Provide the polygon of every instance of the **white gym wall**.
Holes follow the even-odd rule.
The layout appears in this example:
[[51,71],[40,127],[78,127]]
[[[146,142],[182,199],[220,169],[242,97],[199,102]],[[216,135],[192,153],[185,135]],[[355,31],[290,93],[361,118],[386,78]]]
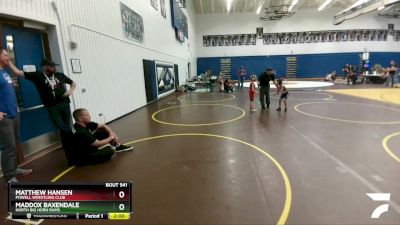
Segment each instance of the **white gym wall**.
[[365,47],[372,52],[396,52],[400,51],[400,42],[394,42],[392,36],[388,35],[388,41],[357,42],[355,41],[296,44],[264,45],[262,39],[257,39],[257,45],[203,47],[203,35],[241,34],[256,33],[256,27],[263,27],[263,33],[270,33],[296,32],[305,31],[337,30],[356,29],[388,29],[388,23],[394,24],[396,30],[400,30],[400,23],[398,19],[388,19],[377,16],[377,12],[363,15],[351,20],[346,21],[339,25],[332,25],[333,16],[343,9],[330,8],[320,12],[316,9],[301,9],[297,11],[290,17],[282,20],[274,21],[261,21],[259,18],[264,14],[248,13],[220,14],[197,14],[196,19],[197,37],[198,57],[248,56],[265,55],[280,55],[301,54],[326,53],[363,52]]
[[[150,1],[138,0],[122,0],[121,2],[143,17],[144,27],[144,42],[140,43],[126,39],[123,35],[120,11],[120,1],[110,0],[54,0],[55,4],[60,16],[59,20],[50,0],[37,0],[33,1],[19,0],[0,0],[0,15],[25,20],[31,20],[49,25],[49,35],[51,51],[54,59],[62,61],[62,70],[78,84],[73,97],[75,108],[83,107],[88,109],[92,114],[93,120],[98,120],[106,122],[113,120],[146,105],[146,97],[143,74],[143,59],[163,61],[179,65],[179,79],[181,83],[185,82],[187,75],[187,64],[192,63],[192,72],[196,71],[196,48],[193,9],[192,4],[188,0],[187,9],[182,9],[187,16],[189,29],[189,38],[182,43],[176,40],[175,32],[171,24],[170,0],[165,0],[166,6],[167,18],[161,17],[160,8],[156,10],[150,5]],[[70,58],[80,59],[82,73],[72,73]],[[77,44],[77,49],[70,49],[69,44],[71,40]],[[104,118],[98,118],[100,113],[104,114]]]

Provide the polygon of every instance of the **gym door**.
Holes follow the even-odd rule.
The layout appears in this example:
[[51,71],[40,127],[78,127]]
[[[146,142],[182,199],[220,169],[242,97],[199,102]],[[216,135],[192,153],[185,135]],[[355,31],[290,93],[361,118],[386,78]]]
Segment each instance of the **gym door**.
[[[33,83],[25,79],[21,78],[14,82],[17,94],[21,119],[21,142],[31,139],[56,130],[51,121],[48,114],[41,101],[38,93]],[[36,70],[40,70],[40,62],[45,56],[43,45],[43,37],[41,32],[39,31],[22,27],[18,27],[3,25],[2,28],[2,34],[3,46],[7,48],[12,62],[20,69],[22,70],[24,65],[35,65]]]

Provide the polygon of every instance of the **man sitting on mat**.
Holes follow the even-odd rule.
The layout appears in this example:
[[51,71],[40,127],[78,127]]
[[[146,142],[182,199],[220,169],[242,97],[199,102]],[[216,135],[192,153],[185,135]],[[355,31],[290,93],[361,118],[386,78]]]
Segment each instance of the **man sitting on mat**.
[[92,164],[96,164],[104,162],[110,159],[116,152],[120,152],[132,150],[134,147],[120,144],[117,136],[107,125],[91,122],[91,118],[89,112],[85,109],[81,108],[74,111],[73,114],[75,121],[74,127],[76,131],[74,135],[74,160],[75,164],[79,166],[83,165]]

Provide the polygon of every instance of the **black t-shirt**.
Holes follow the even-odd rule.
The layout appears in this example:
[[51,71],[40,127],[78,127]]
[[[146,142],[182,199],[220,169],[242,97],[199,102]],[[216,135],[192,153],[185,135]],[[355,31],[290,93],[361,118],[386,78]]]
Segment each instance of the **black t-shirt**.
[[349,66],[344,66],[342,70],[346,76],[349,72]]
[[[391,70],[389,70],[389,74],[392,75],[396,74],[396,70]],[[393,66],[394,68],[397,69],[397,65],[392,65],[391,64],[390,69],[392,69]]]
[[76,131],[74,135],[74,140],[75,150],[76,150],[78,154],[85,155],[92,153],[98,150],[98,148],[91,145],[97,140],[96,138],[93,134],[96,130],[98,128],[98,124],[94,122],[90,122],[84,127],[83,127],[75,122],[74,127]]
[[25,72],[24,74],[25,78],[33,82],[37,89],[44,106],[49,107],[63,102],[70,103],[69,97],[62,97],[66,91],[65,84],[70,84],[70,85],[74,82],[63,73],[54,73],[54,77],[52,76],[45,76],[43,72]]
[[269,82],[275,80],[274,74],[272,74],[268,75],[267,72],[263,72],[263,74],[262,72],[258,79],[260,83],[260,86],[269,86]]

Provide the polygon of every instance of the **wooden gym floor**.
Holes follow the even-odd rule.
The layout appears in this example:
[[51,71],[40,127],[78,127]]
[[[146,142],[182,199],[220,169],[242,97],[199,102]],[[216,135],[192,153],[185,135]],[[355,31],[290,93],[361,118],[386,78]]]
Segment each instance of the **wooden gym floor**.
[[[130,221],[46,220],[41,224],[278,224],[400,224],[400,110],[399,89],[369,89],[382,86],[358,86],[354,89],[338,84],[329,92],[324,90],[290,91],[288,112],[276,112],[278,97],[272,96],[271,110],[261,110],[259,102],[255,101],[258,111],[250,114],[247,89],[229,94],[222,93],[174,94],[111,123],[111,127],[118,133],[121,140],[134,145],[135,151],[120,153],[112,160],[100,165],[77,167],[58,177],[67,167],[61,150],[54,151],[30,163],[25,167],[34,168],[34,174],[19,179],[23,181],[49,181],[56,177],[58,181],[133,181],[133,217]],[[370,219],[373,210],[386,202],[374,202],[365,193],[391,193],[389,210],[378,219]],[[7,213],[7,192],[5,188],[0,189],[0,211],[3,219]],[[372,93],[384,94],[385,98],[361,98],[356,96]],[[2,224],[18,224],[4,219]]]

